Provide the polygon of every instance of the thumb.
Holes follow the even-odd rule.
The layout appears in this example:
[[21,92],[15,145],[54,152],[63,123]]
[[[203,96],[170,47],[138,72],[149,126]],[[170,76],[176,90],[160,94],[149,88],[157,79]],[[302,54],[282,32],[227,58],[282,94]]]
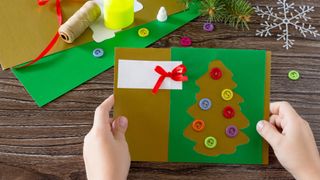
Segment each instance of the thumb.
[[126,140],[125,135],[128,125],[128,121],[126,117],[120,117],[118,118],[114,121],[112,125],[113,127],[113,131],[115,139],[121,140],[125,140],[125,138]]
[[270,122],[263,120],[262,120],[258,122],[256,128],[258,132],[272,147],[274,149],[278,147],[283,137],[283,136]]

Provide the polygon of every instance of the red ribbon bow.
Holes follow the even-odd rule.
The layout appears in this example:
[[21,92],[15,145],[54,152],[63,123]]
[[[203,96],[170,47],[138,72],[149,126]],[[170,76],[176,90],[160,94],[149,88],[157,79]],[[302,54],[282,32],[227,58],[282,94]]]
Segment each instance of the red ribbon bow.
[[188,80],[188,77],[183,75],[187,72],[185,71],[187,70],[185,66],[181,64],[181,65],[178,66],[174,68],[171,72],[167,72],[160,66],[156,66],[155,71],[162,76],[159,77],[159,78],[152,91],[155,95],[157,93],[164,80],[168,77],[175,81],[181,81],[183,82]]
[[[59,37],[59,33],[57,31],[55,35],[45,49],[33,60],[26,64],[17,68],[23,68],[31,65],[35,63],[45,56],[53,47],[57,41]],[[56,0],[56,11],[59,25],[62,25],[62,13],[61,9],[60,0]],[[37,0],[39,6],[42,6],[48,3],[50,1],[48,0]]]

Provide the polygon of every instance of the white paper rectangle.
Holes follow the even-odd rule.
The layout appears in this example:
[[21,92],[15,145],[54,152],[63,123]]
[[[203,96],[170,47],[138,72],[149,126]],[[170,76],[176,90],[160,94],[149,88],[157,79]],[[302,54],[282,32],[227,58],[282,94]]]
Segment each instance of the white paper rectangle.
[[[118,88],[139,89],[153,89],[156,83],[160,76],[154,69],[158,65],[162,67],[166,71],[172,71],[176,67],[182,64],[182,61],[158,61],[136,60],[130,60],[120,59],[118,63]],[[165,78],[160,88],[161,89],[165,89],[182,90],[182,81],[175,81],[170,78]]]

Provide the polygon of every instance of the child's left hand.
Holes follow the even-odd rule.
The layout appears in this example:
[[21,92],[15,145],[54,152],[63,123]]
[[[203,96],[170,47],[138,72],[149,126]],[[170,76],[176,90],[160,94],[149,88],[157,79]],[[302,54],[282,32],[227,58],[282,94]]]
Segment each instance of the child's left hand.
[[84,140],[83,155],[86,168],[87,176],[89,180],[123,180],[127,178],[129,170],[130,164],[130,156],[128,146],[126,141],[125,134],[128,125],[128,121],[125,117],[121,117],[114,120],[109,117],[109,113],[112,108],[114,103],[114,99],[113,95],[107,99],[96,109],[95,114],[93,126],[89,133],[86,136]]

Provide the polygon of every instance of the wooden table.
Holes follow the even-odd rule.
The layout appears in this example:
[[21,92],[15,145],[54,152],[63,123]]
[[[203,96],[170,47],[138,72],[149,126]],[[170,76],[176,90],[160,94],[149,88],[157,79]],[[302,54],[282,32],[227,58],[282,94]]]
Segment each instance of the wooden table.
[[[92,126],[93,114],[96,107],[113,92],[113,69],[111,69],[42,108],[38,108],[23,87],[9,70],[0,72],[0,180],[17,179],[86,179],[82,155],[83,138]],[[206,19],[200,18],[193,21],[166,37],[155,43],[152,47],[164,47],[179,46],[179,37],[188,36],[192,38],[194,47],[233,48],[267,49],[272,51],[271,101],[289,101],[303,117],[310,123],[319,148],[320,141],[320,39],[302,38],[295,30],[293,35],[296,40],[294,48],[287,51],[282,48],[282,42],[276,41],[275,37],[265,38],[255,37],[255,30],[259,28],[260,18],[255,15],[252,20],[250,31],[238,31],[223,24],[217,24],[217,30],[211,33],[204,32],[201,28]],[[266,166],[252,165],[227,165],[176,163],[144,163],[132,162],[129,179],[244,179],[292,179],[292,176],[283,169],[271,150],[270,155],[270,165]],[[303,3],[316,6],[316,11],[310,15],[314,18],[310,22],[320,30],[320,2],[316,0],[311,0],[304,2],[300,0],[293,0],[298,5]],[[293,69],[298,70],[302,76],[299,81],[290,81],[287,76],[288,71]],[[276,5],[276,0],[251,0],[254,5]]]

